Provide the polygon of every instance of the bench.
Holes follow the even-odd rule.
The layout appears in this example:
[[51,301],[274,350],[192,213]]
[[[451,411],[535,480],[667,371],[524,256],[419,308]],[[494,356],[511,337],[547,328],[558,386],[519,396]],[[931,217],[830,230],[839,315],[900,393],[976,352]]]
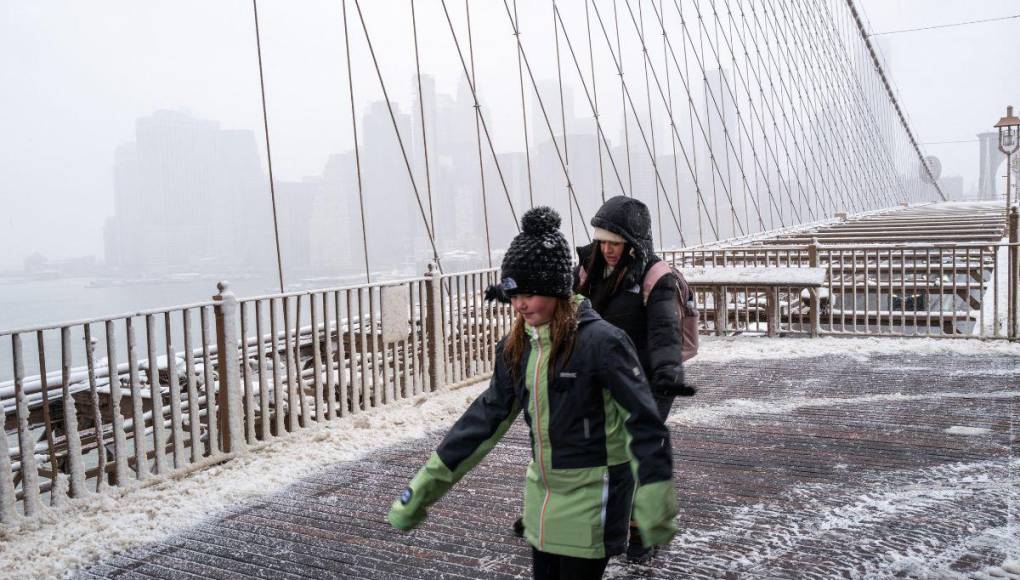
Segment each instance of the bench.
[[779,303],[779,288],[790,288],[807,289],[810,295],[811,336],[818,336],[820,323],[819,308],[819,289],[826,283],[828,269],[823,267],[696,267],[694,268],[678,268],[692,288],[708,288],[714,293],[716,334],[724,335],[729,321],[728,302],[726,298],[728,288],[764,288],[766,292],[766,307],[769,323],[767,331],[768,336],[776,336],[779,331],[780,312]]

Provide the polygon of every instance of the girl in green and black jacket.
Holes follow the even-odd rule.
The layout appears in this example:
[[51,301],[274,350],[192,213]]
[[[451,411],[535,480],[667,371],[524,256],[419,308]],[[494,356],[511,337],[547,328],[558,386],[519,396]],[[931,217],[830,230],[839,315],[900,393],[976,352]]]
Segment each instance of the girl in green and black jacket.
[[522,221],[523,232],[514,239],[503,260],[500,290],[510,298],[517,315],[511,331],[496,347],[497,364],[488,389],[465,412],[391,508],[388,519],[395,528],[407,530],[424,520],[427,509],[486,456],[522,411],[531,433],[532,461],[528,464],[525,486],[525,537],[532,546],[534,578],[601,578],[609,557],[623,552],[627,539],[628,521],[633,517],[647,546],[665,544],[675,535],[676,495],[673,487],[669,433],[658,415],[641,364],[626,333],[601,319],[586,302],[573,299],[569,246],[559,230],[560,217],[551,209],[542,207],[527,212]]

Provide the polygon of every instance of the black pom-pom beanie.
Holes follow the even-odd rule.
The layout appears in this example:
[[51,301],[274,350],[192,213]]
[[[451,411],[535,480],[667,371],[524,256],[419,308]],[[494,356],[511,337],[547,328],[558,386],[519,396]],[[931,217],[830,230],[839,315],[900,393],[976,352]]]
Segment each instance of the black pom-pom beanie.
[[571,295],[572,283],[570,248],[565,238],[559,230],[561,218],[552,208],[541,206],[527,211],[521,219],[522,232],[513,239],[503,259],[501,267],[501,285],[506,295],[527,294],[566,298]]

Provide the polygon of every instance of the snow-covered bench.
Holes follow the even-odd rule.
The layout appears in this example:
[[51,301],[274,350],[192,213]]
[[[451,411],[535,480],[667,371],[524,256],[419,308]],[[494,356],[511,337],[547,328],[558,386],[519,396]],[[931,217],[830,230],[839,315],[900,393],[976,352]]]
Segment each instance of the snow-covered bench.
[[715,309],[715,325],[717,334],[725,334],[730,316],[727,297],[727,288],[760,288],[766,290],[766,310],[769,322],[767,332],[768,336],[775,336],[779,331],[780,309],[779,292],[780,288],[806,289],[810,296],[811,335],[817,337],[819,329],[819,290],[826,282],[828,269],[824,267],[699,267],[695,268],[679,268],[689,285],[695,288],[709,289],[713,292]]

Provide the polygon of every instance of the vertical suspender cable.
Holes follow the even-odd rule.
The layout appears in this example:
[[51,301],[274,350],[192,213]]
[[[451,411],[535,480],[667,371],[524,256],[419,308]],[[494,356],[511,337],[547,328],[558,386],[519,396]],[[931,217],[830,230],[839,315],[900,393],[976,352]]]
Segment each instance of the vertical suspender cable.
[[[519,78],[520,95],[521,99],[522,125],[524,140],[526,166],[528,181],[529,207],[533,208],[535,204],[534,200],[533,183],[531,166],[530,147],[527,123],[527,113],[524,86],[522,59],[519,37],[520,34],[519,27],[514,30],[513,36],[517,37],[518,42],[517,59]],[[513,0],[513,6],[514,16],[515,22],[518,18],[517,11],[517,0]]]
[[429,208],[429,221],[432,225],[433,230],[435,233],[434,205],[431,185],[430,166],[430,162],[422,87],[418,36],[416,22],[415,1],[411,0],[410,4],[415,56],[416,78],[419,103],[419,111],[421,126],[426,182],[427,196]]
[[606,202],[605,180],[602,149],[603,145],[599,136],[602,132],[599,116],[597,96],[595,67],[590,23],[589,4],[591,0],[585,0],[585,15],[589,54],[589,59],[592,82],[593,115],[596,126],[596,139],[599,168],[599,173],[600,193],[602,202]]
[[342,15],[343,19],[347,72],[351,110],[352,135],[354,147],[360,218],[363,244],[363,253],[366,283],[371,283],[371,278],[368,253],[367,234],[363,189],[358,138],[355,101],[353,83],[346,0],[342,0]]
[[572,246],[576,246],[574,219],[574,212],[571,203],[571,186],[570,166],[565,111],[559,39],[559,28],[556,22],[557,7],[556,0],[552,0],[552,12],[557,75],[558,90],[561,113],[561,127],[562,143],[567,185],[567,208],[569,215],[571,242]]
[[[651,97],[648,68],[650,59],[648,53],[648,49],[644,42],[644,27],[642,3],[638,2],[638,13],[640,21],[640,34],[642,38],[643,65],[646,97],[646,105],[648,113],[650,138],[651,144],[651,162],[654,173],[658,174],[657,148],[656,144],[654,127],[655,123],[651,102]],[[658,225],[658,238],[660,245],[663,241],[663,237],[660,192],[659,181],[653,184],[655,190],[656,214]],[[662,195],[667,194],[663,188]]]
[[[674,114],[670,76],[668,62],[668,52],[665,29],[662,29],[665,79],[666,83],[666,92],[668,100],[666,106],[670,121],[671,132],[670,136],[673,162],[675,191],[677,206],[676,210],[678,219],[681,226],[680,237],[681,247],[686,246],[684,234],[682,230],[683,220],[682,208],[680,195],[679,174],[679,168],[676,145],[678,137],[676,133],[677,129]],[[662,4],[663,0],[660,0],[659,12],[662,13]],[[660,244],[664,244],[664,240],[660,240]]]
[[481,141],[481,114],[480,107],[477,97],[477,81],[473,48],[473,37],[470,14],[469,1],[465,0],[465,8],[468,38],[471,83],[473,88],[474,104],[473,109],[475,113],[476,137],[483,211],[483,216],[487,254],[487,260],[489,268],[493,267],[491,242],[484,168],[484,160]]
[[624,72],[622,60],[622,48],[620,39],[617,9],[617,1],[613,0],[614,16],[616,32],[617,48],[617,52],[620,56],[620,61],[617,63],[618,75],[620,79],[622,115],[625,150],[627,162],[628,184],[628,190],[626,194],[633,197],[633,184],[632,167],[630,153],[629,138],[628,117],[626,101],[626,88],[624,82]]
[[252,0],[258,60],[262,111],[265,137],[266,143],[267,163],[272,206],[275,246],[277,260],[278,280],[280,293],[284,293],[284,278],[282,264],[282,256],[280,242],[277,206],[270,143],[264,81],[259,24],[257,8],[257,0]]
[[442,274],[442,268],[431,224],[427,218],[422,200],[399,128],[379,65],[361,8],[359,0],[354,0],[355,4],[372,60],[394,129],[395,134],[420,212],[433,253],[433,257],[438,269]]

